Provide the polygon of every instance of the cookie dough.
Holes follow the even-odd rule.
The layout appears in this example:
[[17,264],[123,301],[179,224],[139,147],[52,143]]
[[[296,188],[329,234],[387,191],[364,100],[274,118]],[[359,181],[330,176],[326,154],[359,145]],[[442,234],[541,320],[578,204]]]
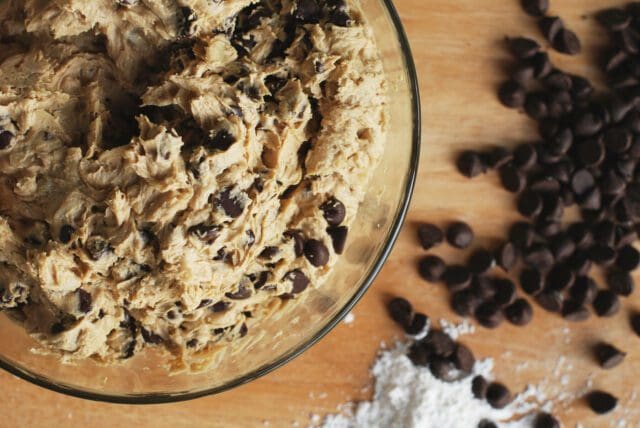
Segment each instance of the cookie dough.
[[67,361],[89,357],[107,365],[121,362],[152,346],[167,351],[174,369],[193,369],[210,359],[216,349],[252,332],[252,327],[312,286],[319,288],[342,251],[370,176],[384,149],[386,114],[385,80],[378,50],[356,4],[334,0],[4,0],[0,8],[0,308],[20,322],[47,349]]

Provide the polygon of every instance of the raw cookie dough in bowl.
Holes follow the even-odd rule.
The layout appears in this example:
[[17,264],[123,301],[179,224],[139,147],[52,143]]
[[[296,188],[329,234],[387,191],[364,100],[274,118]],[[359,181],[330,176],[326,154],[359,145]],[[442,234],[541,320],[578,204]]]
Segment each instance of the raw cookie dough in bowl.
[[414,179],[418,148],[417,91],[408,49],[392,7],[375,1],[311,0],[214,0],[59,0],[47,2],[16,0],[0,3],[0,288],[0,364],[14,373],[47,387],[89,398],[130,402],[172,401],[220,391],[266,373],[301,352],[327,332],[367,289],[392,245],[405,212]]

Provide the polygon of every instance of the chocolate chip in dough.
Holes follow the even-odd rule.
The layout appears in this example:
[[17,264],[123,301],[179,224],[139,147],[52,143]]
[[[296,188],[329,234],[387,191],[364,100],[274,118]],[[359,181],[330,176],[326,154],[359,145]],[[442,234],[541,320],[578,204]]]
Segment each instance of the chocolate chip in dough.
[[325,219],[330,226],[338,226],[344,221],[346,214],[346,209],[343,203],[334,197],[331,197],[320,206],[320,208],[323,212],[323,215]]
[[589,406],[596,414],[604,414],[608,413],[616,408],[618,401],[616,397],[609,393],[604,391],[598,390],[594,390],[587,394],[586,399]]
[[14,136],[11,132],[4,130],[0,127],[0,150],[3,150],[7,148],[10,144]]
[[75,232],[75,228],[67,224],[61,226],[59,233],[59,237],[60,241],[64,244],[66,244],[70,242],[72,237]]
[[228,189],[223,190],[214,201],[215,205],[221,207],[226,214],[230,217],[235,218],[239,217],[242,213],[244,209],[240,201],[233,197],[231,197],[231,189],[227,188]]
[[78,306],[79,312],[87,313],[91,310],[92,306],[92,297],[90,293],[78,287],[77,292],[79,302]]
[[319,21],[321,10],[316,0],[298,0],[296,3],[296,8],[294,14],[296,21],[303,23],[316,23]]
[[348,228],[345,226],[340,226],[336,227],[331,227],[326,230],[331,239],[332,243],[335,253],[339,255],[343,253],[345,246],[348,233]]
[[284,278],[292,282],[292,287],[291,294],[298,294],[306,289],[310,282],[308,278],[302,271],[298,269],[294,269],[286,274]]
[[444,240],[444,232],[437,226],[433,224],[425,223],[418,226],[418,236],[423,249],[428,250],[437,246],[441,244]]
[[626,353],[621,351],[613,345],[606,343],[602,342],[597,344],[594,348],[594,354],[597,361],[600,366],[604,369],[611,369],[617,366],[623,362],[626,356]]
[[329,251],[326,246],[322,241],[314,239],[310,239],[305,242],[304,247],[304,254],[307,259],[312,265],[316,267],[320,267],[326,265],[329,260]]
[[230,299],[235,300],[243,300],[248,298],[251,297],[252,293],[250,289],[242,284],[240,285],[239,285],[237,290],[233,292],[229,292],[225,293],[225,296]]
[[301,231],[295,230],[289,230],[284,233],[285,237],[293,240],[294,248],[294,253],[296,257],[301,257],[304,252],[304,238]]
[[159,344],[163,342],[163,338],[159,335],[148,330],[144,327],[141,327],[140,330],[143,338],[146,343],[155,344]]
[[561,428],[560,422],[551,414],[545,412],[541,412],[536,416],[533,424],[533,428]]

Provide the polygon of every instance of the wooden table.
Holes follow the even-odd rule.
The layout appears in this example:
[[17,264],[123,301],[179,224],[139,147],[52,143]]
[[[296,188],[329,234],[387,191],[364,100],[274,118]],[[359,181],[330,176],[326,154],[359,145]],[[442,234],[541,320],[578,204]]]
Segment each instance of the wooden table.
[[[495,88],[503,78],[502,68],[509,59],[502,46],[505,35],[538,35],[534,22],[519,11],[518,0],[397,0],[397,5],[411,42],[420,78],[424,125],[421,169],[410,214],[398,243],[376,282],[355,310],[355,320],[351,325],[342,324],[317,345],[293,362],[260,380],[224,394],[183,403],[140,407],[96,403],[68,397],[41,389],[0,372],[0,426],[165,427],[262,426],[264,420],[271,426],[291,426],[295,421],[305,427],[312,413],[324,414],[335,411],[337,405],[347,401],[367,398],[370,394],[368,369],[382,341],[389,343],[402,335],[385,316],[383,301],[390,294],[406,295],[433,318],[457,319],[448,308],[446,294],[441,288],[421,282],[415,271],[415,261],[421,254],[415,239],[415,223],[424,219],[442,224],[451,219],[465,219],[476,229],[479,243],[489,245],[502,235],[507,224],[514,219],[512,197],[499,188],[494,174],[470,181],[460,177],[452,166],[455,153],[465,148],[478,148],[494,144],[514,144],[535,138],[532,123],[523,116],[502,108],[496,101]],[[531,382],[547,382],[552,394],[564,391],[574,393],[583,389],[589,376],[595,386],[603,386],[616,392],[628,409],[626,416],[620,411],[607,417],[593,417],[581,401],[563,403],[557,413],[569,428],[581,421],[585,427],[607,426],[624,416],[631,426],[640,426],[639,404],[631,401],[640,367],[640,339],[630,336],[624,311],[613,319],[594,319],[566,330],[568,324],[554,316],[544,315],[537,306],[534,322],[524,330],[506,325],[494,332],[481,329],[474,335],[464,338],[478,357],[496,357],[498,376],[516,390]],[[587,46],[593,46],[603,36],[592,18],[594,10],[619,3],[607,0],[556,0],[552,11],[561,15],[580,35]],[[588,353],[589,345],[600,338],[612,341],[630,354],[621,368],[606,372],[597,369]],[[562,67],[593,77],[599,77],[596,70],[586,65],[591,52],[578,58],[554,58]],[[464,255],[445,248],[439,251],[454,260]],[[640,307],[640,299],[626,300],[625,307]],[[567,362],[558,368],[559,356],[564,356]],[[560,386],[560,378],[566,374],[567,386]]]

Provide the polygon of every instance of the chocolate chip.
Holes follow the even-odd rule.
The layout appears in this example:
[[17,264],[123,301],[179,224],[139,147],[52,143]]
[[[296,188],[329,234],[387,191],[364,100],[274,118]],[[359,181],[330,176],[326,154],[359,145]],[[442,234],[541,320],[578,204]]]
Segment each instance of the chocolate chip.
[[390,301],[387,307],[391,318],[400,325],[404,327],[410,325],[413,317],[413,310],[411,304],[406,299],[398,297]]
[[524,11],[528,14],[534,17],[539,17],[544,16],[547,12],[549,8],[549,0],[521,0],[521,5]]
[[612,221],[606,220],[598,223],[592,228],[593,239],[595,243],[609,247],[613,247],[615,243],[616,225]]
[[14,136],[12,133],[1,128],[0,129],[0,150],[3,150],[7,148],[10,144]]
[[511,152],[505,148],[500,146],[498,146],[493,148],[487,152],[483,155],[484,161],[487,166],[492,169],[499,168],[509,163],[514,158]]
[[428,250],[439,245],[443,242],[444,238],[444,234],[442,230],[437,226],[433,224],[426,223],[418,225],[418,236],[421,244],[424,249]]
[[475,177],[485,172],[486,170],[483,160],[479,153],[472,151],[465,151],[461,153],[457,159],[456,164],[458,171],[463,175],[469,178]]
[[575,281],[573,285],[569,290],[569,294],[571,298],[571,300],[581,305],[587,305],[593,303],[594,300],[598,291],[597,286],[594,280],[587,276],[578,276]]
[[294,269],[286,274],[284,278],[292,282],[292,289],[291,293],[296,294],[300,293],[306,289],[310,282],[308,278],[302,271],[298,269]]
[[488,386],[486,394],[486,400],[492,407],[497,409],[501,409],[507,406],[512,400],[512,395],[510,391],[502,384],[497,382],[492,382]]
[[480,298],[476,294],[472,288],[468,288],[457,292],[453,295],[451,302],[451,306],[454,312],[459,315],[465,317],[469,317],[473,315],[477,306],[481,303]]
[[572,80],[572,86],[571,93],[575,100],[579,101],[584,100],[590,97],[594,91],[594,89],[590,82],[586,79],[580,76],[571,76]]
[[564,22],[561,18],[557,17],[542,17],[538,22],[539,27],[543,35],[549,42],[553,42],[553,41],[559,33],[564,27]]
[[640,313],[635,313],[631,315],[629,319],[630,325],[632,329],[636,335],[640,336]]
[[525,251],[524,258],[525,263],[531,266],[541,270],[547,270],[552,266],[554,262],[554,258],[552,252],[545,246],[541,244],[535,244]]
[[606,245],[595,243],[589,250],[589,258],[595,263],[602,266],[609,266],[615,262],[616,258],[616,254],[615,249]]
[[509,233],[509,238],[516,248],[523,250],[529,248],[532,244],[535,236],[535,232],[533,228],[529,223],[523,222],[515,222],[511,227]]
[[562,264],[557,264],[551,269],[547,275],[546,282],[546,287],[548,290],[559,291],[563,291],[571,287],[575,281],[575,277],[572,271],[566,266]]
[[466,288],[471,284],[471,275],[469,271],[466,267],[459,265],[454,265],[447,267],[442,277],[443,280],[451,292],[456,292]]
[[206,145],[207,148],[212,149],[224,151],[228,150],[232,144],[236,142],[236,138],[226,129],[221,129],[211,136],[209,138]]
[[189,340],[186,342],[186,347],[189,348],[193,348],[197,346],[198,344],[198,339],[194,338]]
[[628,53],[634,55],[640,53],[640,35],[634,28],[628,27],[621,31],[616,33],[616,37],[618,42],[618,45],[624,49]]
[[560,422],[556,418],[550,414],[545,412],[540,412],[536,417],[533,424],[533,428],[561,428]]
[[126,359],[130,358],[134,355],[135,351],[136,342],[137,341],[133,340],[129,342],[124,346],[122,355],[121,359]]
[[100,237],[96,236],[92,236],[86,241],[85,247],[91,258],[96,261],[103,257],[106,254],[112,251],[112,247],[107,241]]
[[517,262],[517,251],[514,245],[510,242],[506,242],[499,247],[495,254],[495,258],[497,263],[505,272],[509,272],[514,267]]
[[599,140],[595,139],[591,139],[584,142],[578,146],[578,157],[582,164],[588,167],[593,166],[599,165],[604,159],[605,155],[605,150],[603,144]]
[[603,124],[601,119],[597,115],[590,111],[586,111],[578,114],[574,119],[573,125],[573,129],[574,135],[581,137],[589,137],[593,136],[599,132],[602,128]]
[[530,295],[535,296],[543,290],[544,286],[544,282],[543,277],[540,271],[536,269],[530,268],[524,268],[521,273],[519,278],[521,286],[524,292]]
[[351,25],[352,21],[349,15],[345,12],[341,10],[332,10],[329,14],[329,21],[333,24],[342,27],[347,27]]
[[631,22],[631,16],[627,12],[622,9],[614,8],[610,8],[612,9],[607,9],[600,12],[596,15],[598,22],[602,25],[608,30],[613,32],[617,31],[621,31],[628,27]]
[[572,86],[572,81],[571,77],[564,73],[560,71],[555,71],[550,74],[544,79],[544,85],[551,89],[559,91],[567,91],[571,90]]
[[305,242],[304,247],[304,254],[307,259],[313,266],[318,267],[324,266],[328,263],[329,259],[329,251],[323,242],[315,239],[310,239]]
[[540,51],[540,45],[534,40],[528,38],[522,37],[517,37],[508,39],[509,48],[513,56],[518,59],[527,59],[532,57]]
[[275,246],[266,246],[260,253],[257,258],[269,260],[275,256],[279,253],[279,248]]
[[249,298],[252,294],[251,289],[247,287],[242,284],[240,284],[237,290],[233,292],[229,292],[225,293],[225,296],[230,299],[235,300],[243,300]]
[[497,278],[493,280],[495,292],[494,297],[494,303],[495,303],[503,307],[508,305],[512,303],[517,297],[515,285],[511,280],[504,278]]
[[601,368],[606,369],[610,369],[615,367],[622,363],[626,356],[626,354],[614,346],[607,343],[602,343],[597,344],[594,348],[594,354],[597,361]]
[[489,384],[485,378],[481,375],[478,375],[473,378],[472,383],[472,392],[475,398],[482,400],[486,399],[486,394]]
[[445,358],[436,355],[430,360],[429,368],[434,377],[443,381],[448,382],[453,382],[459,378],[456,368],[453,362]]
[[574,32],[565,28],[561,28],[556,35],[553,40],[553,47],[559,52],[570,55],[576,55],[580,53],[582,49],[580,40]]
[[[227,310],[231,305],[230,302],[222,301],[218,301],[210,307],[210,311],[216,313],[223,312]],[[202,305],[202,302],[199,304]],[[204,299],[207,300],[209,299]]]
[[593,241],[593,238],[590,230],[586,224],[582,222],[575,222],[570,225],[567,230],[568,235],[570,236],[575,244],[575,247],[579,249],[584,249],[590,247]]
[[429,319],[425,314],[419,313],[415,313],[410,323],[403,326],[406,334],[413,335],[417,335],[423,332],[426,326]]
[[490,252],[485,249],[480,249],[476,250],[472,253],[467,262],[468,267],[471,272],[475,274],[481,274],[487,272],[493,266],[494,262],[494,257]]
[[475,358],[471,350],[466,346],[462,344],[457,344],[455,349],[453,353],[450,357],[456,368],[462,372],[466,374],[470,373],[473,369],[475,362]]
[[531,304],[525,299],[519,298],[505,308],[505,316],[508,321],[515,325],[519,326],[523,326],[527,324],[532,320],[533,316],[533,310]]
[[59,233],[59,237],[60,241],[64,244],[66,244],[70,242],[72,237],[75,232],[75,228],[69,225],[66,224],[61,226]]
[[549,113],[545,95],[542,93],[531,93],[526,96],[524,107],[525,111],[532,119],[539,120],[547,117]]
[[615,264],[620,269],[629,272],[634,271],[640,264],[640,252],[634,247],[630,245],[626,245],[619,249]]
[[511,165],[506,165],[501,167],[499,171],[500,180],[503,187],[508,191],[513,193],[517,193],[521,191],[525,188],[526,184],[526,179],[525,175],[521,173],[518,169]]
[[554,237],[551,241],[550,247],[556,261],[561,261],[566,259],[570,257],[574,252],[576,248],[575,242],[568,236],[563,234]]
[[562,294],[556,291],[543,291],[535,296],[536,302],[544,309],[549,312],[559,313],[562,309],[563,305],[563,299]]
[[301,257],[304,252],[304,238],[301,232],[296,230],[289,230],[284,233],[284,236],[293,240],[294,248],[294,253],[296,257]]
[[525,103],[526,97],[526,91],[517,80],[510,79],[501,84],[498,90],[498,97],[501,103],[505,106],[511,108],[518,108],[522,107]]
[[231,189],[227,188],[228,189],[223,190],[214,201],[215,205],[222,208],[226,214],[230,217],[235,218],[239,217],[242,213],[244,209],[240,201],[233,197],[231,197]]
[[217,238],[222,228],[216,225],[209,225],[202,223],[196,225],[189,228],[188,233],[194,236],[200,240],[208,244],[212,244]]
[[464,222],[454,222],[448,227],[446,235],[447,241],[454,247],[461,249],[467,248],[473,242],[474,236],[472,229]]
[[323,215],[325,219],[330,226],[337,226],[341,224],[344,220],[346,215],[346,209],[343,203],[334,197],[331,197],[320,206],[320,208],[323,212]]
[[296,3],[296,8],[294,14],[295,20],[301,23],[317,23],[319,20],[321,12],[320,8],[316,0],[298,0]]
[[494,285],[493,279],[480,275],[472,277],[472,284],[470,289],[479,300],[484,301],[491,300],[494,296],[496,291]]
[[440,257],[434,255],[430,255],[421,259],[419,263],[419,272],[422,277],[426,280],[430,282],[439,282],[446,270],[446,266],[444,262]]
[[327,228],[327,232],[330,237],[332,241],[332,245],[335,253],[339,255],[343,253],[345,246],[348,233],[348,228],[345,226],[340,226],[336,227]]
[[475,316],[479,323],[481,325],[487,328],[495,328],[499,326],[503,321],[504,317],[501,306],[491,301],[482,303],[478,306],[475,312]]
[[618,296],[613,292],[609,290],[599,290],[593,302],[593,306],[595,311],[598,316],[603,317],[608,317],[612,316],[618,312],[620,308],[620,304]]
[[538,216],[542,212],[543,206],[543,201],[541,197],[536,193],[532,191],[527,190],[520,194],[517,201],[517,209],[519,213],[525,217],[534,218]]
[[87,313],[91,310],[92,306],[92,295],[88,292],[80,288],[76,290],[78,297],[79,301],[78,308],[80,312]]
[[434,330],[430,330],[426,337],[423,340],[424,343],[433,354],[441,357],[446,358],[450,357],[453,353],[455,349],[456,345],[454,341],[447,334],[440,330]]
[[410,347],[407,356],[415,366],[427,366],[431,360],[432,354],[424,343],[420,342],[414,342]]
[[158,344],[163,342],[163,338],[159,335],[148,330],[144,327],[141,327],[140,331],[145,342],[152,344]]
[[569,299],[563,303],[562,312],[562,316],[565,320],[573,322],[580,322],[585,320],[589,318],[590,314],[587,308],[583,306],[578,302]]
[[477,428],[498,428],[498,426],[492,421],[487,419],[483,419],[478,423]]
[[610,290],[617,294],[621,296],[628,296],[632,294],[635,288],[635,284],[633,279],[629,272],[615,269],[609,270],[606,275],[606,281],[608,286]]
[[616,405],[617,407],[618,399],[614,396],[606,391],[595,390],[587,394],[586,399],[589,406],[595,413],[600,414],[605,414],[615,409]]

